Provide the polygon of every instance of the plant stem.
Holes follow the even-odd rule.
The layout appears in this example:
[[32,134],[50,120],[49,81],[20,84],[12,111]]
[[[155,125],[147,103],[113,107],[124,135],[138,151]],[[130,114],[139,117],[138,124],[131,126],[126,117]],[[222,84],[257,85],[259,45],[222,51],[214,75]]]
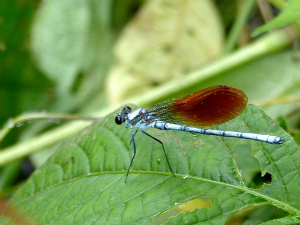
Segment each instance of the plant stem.
[[55,114],[35,113],[28,113],[30,114],[25,114],[9,120],[0,131],[0,142],[1,142],[11,129],[19,125],[29,121],[38,120],[47,120],[50,122],[62,121],[69,120],[80,120],[95,121],[99,120],[99,118],[87,116],[75,115],[68,115],[64,114],[64,115]]
[[252,103],[258,106],[263,107],[276,104],[289,103],[295,102],[295,103],[300,101],[300,96],[287,96],[283,97],[280,97],[272,99],[256,102]]
[[233,27],[230,32],[227,39],[226,44],[225,42],[224,53],[225,55],[231,52],[233,52],[232,51],[236,45],[242,31],[246,24],[250,14],[255,4],[256,0],[249,0],[245,1],[242,9],[239,15],[236,16],[237,19],[236,20],[233,25]]

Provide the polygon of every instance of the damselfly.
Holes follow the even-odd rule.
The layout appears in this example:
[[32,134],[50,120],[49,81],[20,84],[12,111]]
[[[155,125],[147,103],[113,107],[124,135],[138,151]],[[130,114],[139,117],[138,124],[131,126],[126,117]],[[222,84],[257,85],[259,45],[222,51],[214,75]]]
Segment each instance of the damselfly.
[[147,109],[140,108],[132,112],[130,107],[125,106],[115,119],[116,124],[120,125],[126,121],[126,128],[131,127],[131,133],[134,153],[127,171],[125,182],[126,182],[130,168],[136,155],[136,147],[134,137],[134,128],[136,128],[140,131],[161,144],[170,170],[174,176],[175,176],[170,164],[163,144],[160,140],[145,132],[144,129],[149,128],[154,128],[162,130],[173,130],[210,135],[214,135],[228,137],[233,137],[247,139],[264,142],[271,144],[283,144],[285,140],[279,137],[270,135],[229,131],[215,130],[207,128],[224,123],[236,117],[242,113],[246,107],[248,99],[245,93],[235,88],[223,85],[218,85],[201,90],[185,97],[166,101],[156,104]]

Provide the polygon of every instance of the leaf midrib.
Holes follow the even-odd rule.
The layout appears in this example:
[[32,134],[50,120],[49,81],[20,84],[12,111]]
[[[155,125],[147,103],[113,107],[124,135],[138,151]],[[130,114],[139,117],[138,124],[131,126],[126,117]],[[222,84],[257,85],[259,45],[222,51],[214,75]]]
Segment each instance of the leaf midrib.
[[[230,184],[217,181],[210,180],[208,179],[191,176],[182,175],[180,174],[176,174],[176,178],[187,179],[189,179],[204,182],[222,186],[242,191],[243,192],[247,193],[265,200],[269,202],[273,205],[296,216],[300,217],[300,210],[299,210],[294,207],[290,205],[273,198],[260,193],[255,190],[247,188],[247,187],[238,186]],[[110,171],[108,172],[94,173],[69,180],[58,183],[50,187],[48,187],[42,191],[37,192],[34,194],[22,199],[17,205],[21,205],[22,203],[23,202],[34,196],[36,196],[45,191],[48,191],[60,185],[61,185],[82,179],[90,177],[104,175],[109,174],[126,174],[127,171],[122,171],[114,172]],[[170,173],[163,172],[141,171],[131,171],[130,174],[148,174],[155,175],[174,176]],[[149,191],[149,188],[145,189]]]

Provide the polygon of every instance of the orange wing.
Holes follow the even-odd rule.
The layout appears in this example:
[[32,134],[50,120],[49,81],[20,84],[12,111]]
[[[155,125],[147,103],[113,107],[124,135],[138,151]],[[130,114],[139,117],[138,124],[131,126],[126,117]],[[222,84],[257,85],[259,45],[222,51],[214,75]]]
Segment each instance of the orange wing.
[[159,103],[149,108],[148,111],[156,116],[156,118],[165,122],[183,124],[198,127],[209,127],[224,123],[236,117],[243,112],[246,107],[248,99],[245,93],[235,88],[223,85],[218,85],[201,90],[185,97]]

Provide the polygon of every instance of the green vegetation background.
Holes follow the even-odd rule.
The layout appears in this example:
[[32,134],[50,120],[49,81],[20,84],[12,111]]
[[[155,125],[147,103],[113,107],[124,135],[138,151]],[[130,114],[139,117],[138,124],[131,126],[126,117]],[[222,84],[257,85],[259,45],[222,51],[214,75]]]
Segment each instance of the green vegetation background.
[[[36,112],[79,114],[97,113],[102,116],[115,110],[125,103],[133,103],[146,107],[156,102],[185,95],[206,87],[219,84],[225,84],[239,88],[247,94],[250,102],[258,105],[274,119],[279,119],[281,125],[295,136],[297,141],[299,120],[298,108],[300,71],[297,29],[282,30],[256,37],[249,35],[264,22],[254,1],[241,1],[239,6],[231,1],[143,1],[108,1],[84,0],[61,1],[57,0],[39,1],[11,1],[5,0],[0,3],[0,124],[5,124],[9,119],[23,113]],[[24,174],[24,160],[15,160],[29,155],[33,165],[37,167],[43,164],[49,154],[57,149],[56,144],[61,139],[49,135],[47,143],[25,149],[34,137],[42,132],[56,128],[60,121],[34,122],[29,121],[12,130],[0,144],[0,147],[9,151],[11,145],[20,146],[24,153],[16,154],[13,162],[0,162],[2,166],[0,180],[2,195],[7,196],[14,193],[23,181],[20,176]],[[293,11],[299,9],[298,1],[290,1],[284,12],[269,25],[259,28],[256,33],[283,26],[299,20]],[[262,216],[265,209],[261,207],[257,210],[245,209],[237,218],[243,221],[254,221],[259,213],[261,221],[271,220]],[[255,182],[255,178],[260,176],[260,169],[256,160],[256,167],[246,179],[249,187],[257,187],[270,180]],[[295,213],[291,208],[288,213],[271,208],[274,212],[274,219]],[[281,1],[269,1],[276,7],[282,10],[285,3]],[[127,158],[124,165],[119,163],[112,171],[124,171]],[[70,136],[82,128],[71,129],[67,127],[65,133]],[[290,223],[295,223],[297,217],[290,217]],[[126,215],[121,220],[128,222]],[[287,224],[286,219],[279,224]],[[225,221],[228,214],[220,220]],[[276,205],[273,201],[268,201],[272,205]],[[153,219],[155,212],[147,223]]]

